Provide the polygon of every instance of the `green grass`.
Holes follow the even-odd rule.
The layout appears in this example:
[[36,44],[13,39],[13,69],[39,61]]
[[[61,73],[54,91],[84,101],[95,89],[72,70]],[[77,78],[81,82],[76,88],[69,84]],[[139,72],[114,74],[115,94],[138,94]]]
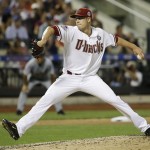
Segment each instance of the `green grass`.
[[[92,110],[90,111],[66,111],[66,115],[64,116],[58,115],[54,112],[47,112],[43,115],[41,119],[44,120],[55,120],[72,119],[84,119],[101,118],[109,118],[114,117],[122,114],[116,110],[104,110],[100,111],[96,110]],[[16,115],[15,113],[0,113],[0,120],[4,119],[2,118],[8,118],[6,119],[11,120],[18,121],[21,117]],[[142,116],[147,117],[149,117],[150,115],[150,110],[146,109],[147,110],[137,110],[136,112]],[[25,113],[24,114],[25,116]]]
[[129,124],[114,124],[108,125],[110,124],[106,124],[104,125],[65,125],[45,126],[35,126],[27,131],[25,135],[17,141],[15,141],[10,137],[6,133],[3,129],[3,131],[0,131],[1,133],[0,139],[1,139],[0,145],[3,146],[10,145],[14,145],[34,143],[48,142],[52,141],[56,141],[61,140],[61,141],[66,140],[79,139],[92,138],[108,136],[128,135],[139,135],[140,133],[133,125]]
[[[107,123],[98,125],[97,124],[91,125],[87,124],[79,125],[45,125],[39,126],[36,125],[29,129],[18,141],[14,141],[2,127],[1,125],[0,128],[0,146],[17,145],[22,144],[37,143],[55,141],[62,140],[60,141],[66,140],[79,139],[92,138],[108,136],[130,135],[141,135],[141,133],[137,128],[136,129],[132,123],[117,123],[105,124]],[[58,115],[54,112],[48,112],[40,119],[43,120],[51,120],[76,119],[80,119],[105,118],[109,118],[121,115],[118,111],[112,110],[108,110],[110,111],[67,111],[65,116],[60,116]],[[20,117],[16,116],[15,114],[9,113],[0,113],[0,118],[6,118],[9,120],[17,121]],[[146,117],[150,116],[150,110],[138,110],[137,112],[142,116]]]

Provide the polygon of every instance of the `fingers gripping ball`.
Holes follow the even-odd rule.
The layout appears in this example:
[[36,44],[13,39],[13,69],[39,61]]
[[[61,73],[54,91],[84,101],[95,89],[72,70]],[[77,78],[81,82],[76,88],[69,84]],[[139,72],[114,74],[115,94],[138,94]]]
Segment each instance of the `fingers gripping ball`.
[[142,60],[142,57],[139,55],[137,55],[137,58],[140,60]]
[[43,47],[39,47],[37,44],[37,40],[33,40],[31,44],[32,52],[32,56],[36,58],[37,57],[44,55],[44,48]]

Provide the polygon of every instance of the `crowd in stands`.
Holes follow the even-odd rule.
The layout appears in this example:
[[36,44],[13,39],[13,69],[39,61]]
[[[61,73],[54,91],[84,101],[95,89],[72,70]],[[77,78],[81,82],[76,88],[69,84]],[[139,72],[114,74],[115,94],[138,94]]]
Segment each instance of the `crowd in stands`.
[[[31,56],[30,51],[30,43],[32,39],[40,39],[45,28],[50,25],[59,24],[75,25],[75,21],[68,16],[74,13],[71,0],[0,0],[0,56]],[[113,61],[107,60],[102,64],[111,66],[107,69],[111,70],[111,76],[105,78],[111,86],[120,86],[124,84],[125,80],[125,76],[126,68],[125,70],[126,63],[124,60],[120,61]],[[52,56],[56,59],[53,60],[57,74],[61,74],[62,60],[58,61],[61,57],[63,50],[63,44],[57,41],[56,37],[52,37],[48,42],[46,46],[46,56]],[[112,33],[118,36],[126,39],[138,45],[139,45],[138,41],[135,37],[133,33],[129,33],[128,35],[124,34],[123,27],[122,23],[116,27],[116,33]],[[0,61],[0,68],[3,68],[5,62],[5,66],[19,66],[20,71],[24,67],[26,62],[29,57],[18,57],[19,65],[16,59],[15,62],[11,61],[6,61],[4,62]],[[123,47],[119,47],[111,48],[111,47],[107,49],[106,53],[115,55],[122,54],[131,54],[130,50]],[[104,28],[103,22],[97,19],[97,10],[93,10],[93,21],[92,26],[97,27]],[[0,71],[0,74],[2,74],[2,71]],[[112,66],[113,63],[113,68]]]
[[[1,48],[7,48],[8,52],[8,54],[28,54],[29,52],[29,43],[31,39],[40,39],[45,28],[49,25],[65,23],[68,23],[68,16],[72,13],[72,9],[71,2],[60,0],[47,0],[43,1],[39,0],[1,0],[0,3],[0,35],[0,42]],[[53,41],[48,44],[48,49],[51,49],[55,44],[55,39],[50,39],[51,41]],[[47,51],[53,54],[57,53],[57,48],[52,48],[52,50]]]

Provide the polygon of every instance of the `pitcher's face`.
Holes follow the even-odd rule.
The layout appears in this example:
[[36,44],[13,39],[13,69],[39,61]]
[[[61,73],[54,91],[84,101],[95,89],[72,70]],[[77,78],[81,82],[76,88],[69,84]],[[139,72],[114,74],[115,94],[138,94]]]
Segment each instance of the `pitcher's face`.
[[79,29],[79,30],[84,31],[86,28],[87,30],[87,28],[90,24],[90,20],[89,19],[91,18],[87,17],[78,17],[80,16],[76,17],[76,24]]

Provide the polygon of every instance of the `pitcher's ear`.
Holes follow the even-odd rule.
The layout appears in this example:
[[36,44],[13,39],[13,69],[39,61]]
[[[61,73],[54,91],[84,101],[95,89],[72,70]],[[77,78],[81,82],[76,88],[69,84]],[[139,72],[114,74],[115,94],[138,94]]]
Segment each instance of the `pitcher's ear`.
[[88,24],[90,21],[91,23],[91,17],[87,17]]

